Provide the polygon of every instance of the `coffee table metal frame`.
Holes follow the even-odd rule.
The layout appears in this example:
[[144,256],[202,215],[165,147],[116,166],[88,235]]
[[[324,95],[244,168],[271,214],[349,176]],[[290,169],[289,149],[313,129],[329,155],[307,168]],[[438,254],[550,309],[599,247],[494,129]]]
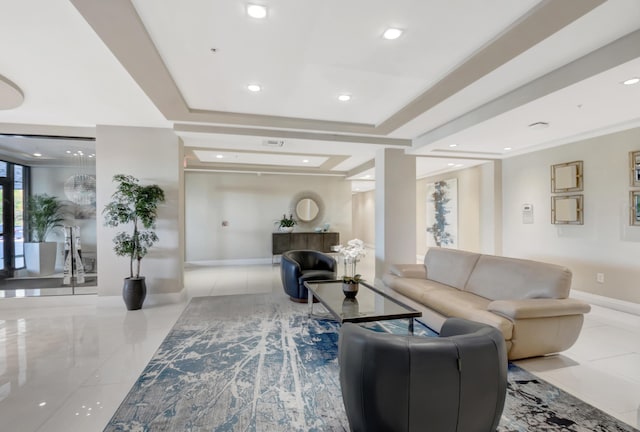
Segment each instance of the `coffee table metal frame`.
[[[344,316],[336,310],[336,304],[333,304],[321,295],[316,288],[327,286],[329,284],[335,285],[335,289],[342,294],[342,280],[328,280],[326,281],[317,281],[305,282],[305,286],[308,290],[309,317],[324,319],[334,319],[340,323],[349,322],[357,323],[401,319],[408,319],[408,325],[409,333],[413,335],[414,329],[414,318],[422,316],[422,312],[418,311],[403,303],[397,300],[371,285],[362,281],[359,282],[360,288],[360,292],[369,290],[376,296],[382,297],[386,301],[390,301],[406,311],[398,311],[390,313],[375,314],[377,313],[359,314],[352,316]],[[314,314],[313,309],[314,297],[329,311],[330,315],[324,314]]]

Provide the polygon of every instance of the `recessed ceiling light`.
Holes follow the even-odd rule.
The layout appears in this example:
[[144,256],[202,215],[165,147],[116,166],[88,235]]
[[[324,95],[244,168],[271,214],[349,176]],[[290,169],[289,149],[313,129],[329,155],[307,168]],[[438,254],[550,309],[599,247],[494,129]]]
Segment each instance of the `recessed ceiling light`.
[[248,4],[246,9],[247,13],[250,17],[258,19],[262,19],[266,18],[267,13],[267,9],[266,7],[262,5],[252,4]]
[[549,123],[543,122],[536,122],[529,125],[527,126],[530,128],[534,130],[539,130],[546,129],[548,126],[549,128]]
[[344,102],[349,101],[351,99],[351,95],[347,94],[342,94],[338,96],[338,100]]
[[303,159],[302,162],[305,163],[309,163],[309,160],[307,159]]
[[71,154],[71,151],[69,150],[66,151],[67,154]]
[[636,84],[640,82],[640,78],[636,77],[629,79],[624,81],[623,84],[626,85],[632,85]]
[[456,165],[453,163],[449,163],[446,165],[451,166],[449,167]]
[[450,144],[449,147],[452,148],[457,147],[457,144]]
[[262,89],[260,85],[256,84],[249,84],[247,87],[248,90],[252,92],[258,92]]
[[510,147],[505,147],[504,149],[505,151],[509,151],[513,149]]
[[33,156],[37,157],[41,157],[42,155],[41,153],[37,152],[36,152],[32,154],[34,155]]
[[396,28],[389,28],[385,30],[382,37],[388,40],[393,40],[398,38],[403,34],[403,30]]
[[220,159],[224,158],[224,156],[220,154],[216,155],[217,160],[218,159]]

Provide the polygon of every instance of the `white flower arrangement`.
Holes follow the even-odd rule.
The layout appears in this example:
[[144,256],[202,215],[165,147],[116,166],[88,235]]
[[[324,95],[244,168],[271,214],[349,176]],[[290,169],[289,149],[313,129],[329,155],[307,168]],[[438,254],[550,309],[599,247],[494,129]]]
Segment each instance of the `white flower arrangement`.
[[342,277],[343,283],[358,283],[361,278],[361,275],[356,273],[356,266],[361,257],[367,256],[366,255],[363,241],[358,239],[352,239],[347,242],[347,246],[337,246],[336,251],[343,257],[344,267],[344,274]]

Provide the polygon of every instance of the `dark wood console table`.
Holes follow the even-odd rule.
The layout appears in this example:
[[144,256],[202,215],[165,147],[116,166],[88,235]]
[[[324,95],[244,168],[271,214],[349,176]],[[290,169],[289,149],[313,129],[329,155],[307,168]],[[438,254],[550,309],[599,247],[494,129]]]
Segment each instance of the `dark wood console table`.
[[331,247],[340,244],[340,235],[336,232],[300,232],[284,233],[276,232],[272,234],[272,256],[279,255],[289,250],[302,250],[306,249],[324,252],[331,252]]

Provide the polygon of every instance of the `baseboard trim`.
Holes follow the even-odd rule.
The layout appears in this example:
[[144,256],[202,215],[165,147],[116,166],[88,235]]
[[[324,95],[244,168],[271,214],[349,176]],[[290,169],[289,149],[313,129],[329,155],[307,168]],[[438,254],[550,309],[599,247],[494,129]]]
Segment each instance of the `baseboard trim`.
[[572,288],[570,296],[584,301],[588,303],[609,308],[610,309],[616,310],[640,316],[640,304],[634,303],[613,298],[607,297],[573,289]]
[[261,265],[272,264],[272,258],[251,258],[249,259],[240,259],[218,260],[209,260],[191,261],[185,262],[185,267],[212,266],[230,266],[253,265]]
[[[148,307],[186,302],[187,298],[186,290],[183,289],[182,291],[175,293],[151,294],[147,294],[142,308]],[[114,295],[107,296],[98,296],[97,307],[115,307],[120,306],[124,308],[125,306],[122,296]]]

